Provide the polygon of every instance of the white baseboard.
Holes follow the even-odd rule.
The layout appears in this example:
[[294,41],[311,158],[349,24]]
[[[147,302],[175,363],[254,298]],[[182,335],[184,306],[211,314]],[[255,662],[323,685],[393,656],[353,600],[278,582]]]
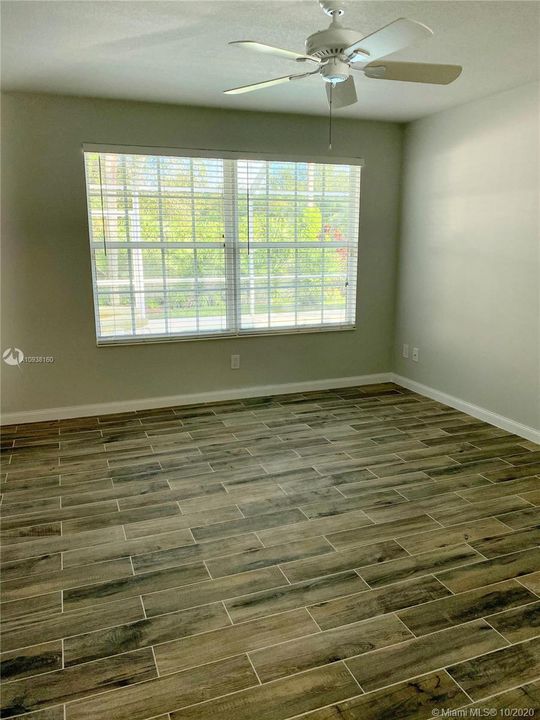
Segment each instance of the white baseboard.
[[156,408],[233,400],[245,398],[287,394],[382,383],[392,381],[392,373],[378,373],[368,375],[334,378],[301,382],[247,387],[196,393],[131,400],[51,408],[2,414],[1,421],[3,425],[20,424],[117,413]]
[[530,426],[525,425],[509,418],[498,414],[481,407],[412,380],[394,373],[391,373],[392,381],[396,384],[440,402],[466,413],[474,417],[532,441],[540,444],[540,431]]
[[5,425],[18,424],[118,413],[140,410],[214,402],[273,395],[280,395],[391,382],[395,383],[420,394],[448,405],[479,419],[540,444],[540,430],[523,424],[458,398],[394,373],[376,373],[374,374],[270,385],[255,386],[169,396],[42,409],[2,414],[1,423]]

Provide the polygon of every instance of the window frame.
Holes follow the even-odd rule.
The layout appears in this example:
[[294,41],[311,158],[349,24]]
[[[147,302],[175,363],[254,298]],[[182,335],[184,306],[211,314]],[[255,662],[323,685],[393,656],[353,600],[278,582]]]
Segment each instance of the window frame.
[[[286,327],[240,329],[239,322],[241,316],[240,281],[239,249],[244,244],[237,237],[236,212],[226,213],[224,245],[227,293],[235,293],[238,297],[227,301],[227,326],[230,322],[230,313],[234,318],[235,326],[232,330],[223,329],[194,335],[162,334],[139,336],[102,337],[100,333],[99,305],[97,301],[97,287],[93,254],[92,221],[85,162],[83,162],[85,177],[85,193],[87,209],[93,304],[96,341],[97,347],[107,347],[175,342],[191,342],[201,340],[216,340],[271,336],[355,331],[356,327],[356,308],[355,319],[351,324]],[[364,167],[364,159],[357,157],[320,156],[244,151],[225,151],[220,149],[176,148],[157,146],[143,146],[82,143],[83,161],[85,153],[105,153],[135,155],[233,160],[277,161],[295,163],[331,164]],[[355,246],[359,249],[361,184],[361,175],[358,180],[358,216],[354,220],[358,235]],[[226,171],[227,163],[224,167],[224,180],[231,188],[236,185],[236,172],[230,173]],[[349,261],[358,265],[359,255],[358,251]],[[233,283],[229,281],[228,267],[232,266]],[[357,283],[355,283],[354,303],[357,299]],[[296,247],[297,243],[292,242],[290,247]],[[355,278],[359,275],[355,267]]]

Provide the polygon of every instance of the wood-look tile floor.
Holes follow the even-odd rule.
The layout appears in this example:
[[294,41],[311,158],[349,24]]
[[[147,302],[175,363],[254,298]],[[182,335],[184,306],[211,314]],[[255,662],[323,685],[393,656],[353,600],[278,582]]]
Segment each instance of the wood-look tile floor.
[[3,431],[2,577],[2,716],[41,720],[282,720],[391,720],[429,718],[434,711],[487,708],[540,708],[540,446],[394,385],[373,386],[7,427]]

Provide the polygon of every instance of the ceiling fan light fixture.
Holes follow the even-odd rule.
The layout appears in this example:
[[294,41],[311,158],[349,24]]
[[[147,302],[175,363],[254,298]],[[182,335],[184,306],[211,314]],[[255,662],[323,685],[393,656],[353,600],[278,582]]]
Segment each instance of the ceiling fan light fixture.
[[348,64],[336,57],[330,58],[322,64],[320,71],[325,81],[333,84],[334,85],[346,81],[350,74]]

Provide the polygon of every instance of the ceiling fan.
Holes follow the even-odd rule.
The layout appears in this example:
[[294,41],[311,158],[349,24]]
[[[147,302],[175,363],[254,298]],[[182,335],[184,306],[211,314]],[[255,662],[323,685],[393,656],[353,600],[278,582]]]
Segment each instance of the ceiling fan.
[[422,23],[404,18],[398,19],[365,37],[341,24],[340,17],[344,14],[339,1],[331,0],[319,0],[324,12],[332,18],[329,28],[310,35],[305,42],[306,53],[300,53],[271,46],[251,40],[234,41],[229,44],[250,50],[289,59],[301,63],[312,63],[315,69],[299,74],[293,74],[265,81],[224,90],[225,94],[241,94],[319,74],[324,78],[329,103],[335,108],[341,108],[357,103],[355,83],[350,70],[361,71],[369,78],[444,85],[453,82],[461,73],[462,67],[457,65],[398,62],[380,59],[431,36],[434,32]]

